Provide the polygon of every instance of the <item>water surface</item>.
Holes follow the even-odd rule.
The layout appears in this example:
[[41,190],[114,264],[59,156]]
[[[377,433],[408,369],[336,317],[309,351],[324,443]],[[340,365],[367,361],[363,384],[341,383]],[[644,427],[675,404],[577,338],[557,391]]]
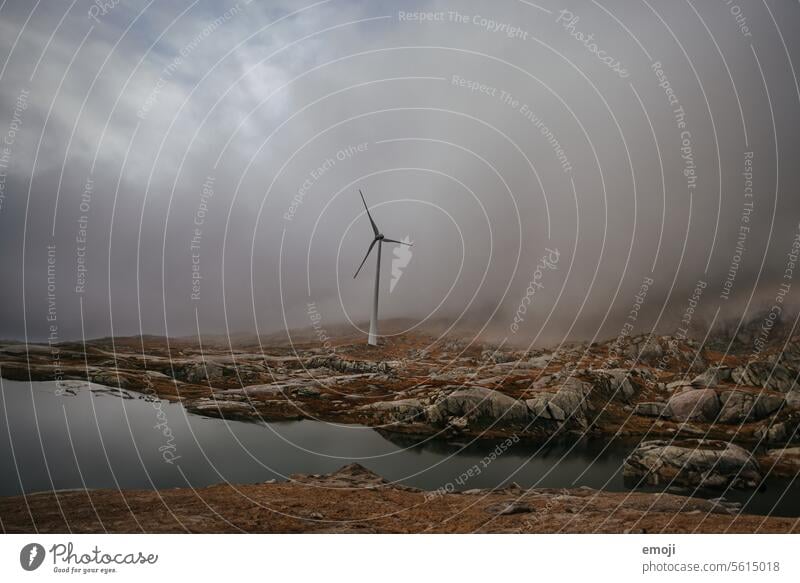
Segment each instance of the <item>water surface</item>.
[[[370,428],[309,421],[250,423],[207,418],[187,413],[180,405],[92,385],[73,383],[73,390],[64,391],[53,382],[20,382],[3,380],[0,404],[0,496],[55,489],[94,488],[140,489],[182,487],[201,487],[221,482],[256,483],[273,479],[284,480],[292,473],[329,473],[348,463],[358,462],[389,480],[428,490],[486,488],[515,482],[525,487],[573,488],[581,486],[626,492],[621,470],[623,460],[634,446],[596,441],[551,445],[545,448],[528,443],[514,443],[492,461],[484,462],[501,442],[479,442],[468,445],[431,441],[416,443],[396,437],[389,438]],[[746,503],[747,511],[800,517],[800,484],[776,479],[762,492],[728,491],[726,498]]]

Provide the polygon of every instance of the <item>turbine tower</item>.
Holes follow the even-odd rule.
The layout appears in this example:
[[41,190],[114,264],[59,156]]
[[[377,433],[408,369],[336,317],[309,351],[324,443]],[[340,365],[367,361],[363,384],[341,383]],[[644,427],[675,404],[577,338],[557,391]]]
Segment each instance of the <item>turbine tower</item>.
[[381,256],[382,245],[384,242],[410,246],[414,244],[387,238],[381,233],[371,215],[361,190],[359,190],[362,200],[374,234],[374,238],[370,244],[366,254],[354,275],[354,280],[361,270],[374,246],[377,242],[378,248],[376,264],[376,269],[374,277],[374,286],[373,299],[368,340],[369,345],[377,346],[378,330],[378,308]]

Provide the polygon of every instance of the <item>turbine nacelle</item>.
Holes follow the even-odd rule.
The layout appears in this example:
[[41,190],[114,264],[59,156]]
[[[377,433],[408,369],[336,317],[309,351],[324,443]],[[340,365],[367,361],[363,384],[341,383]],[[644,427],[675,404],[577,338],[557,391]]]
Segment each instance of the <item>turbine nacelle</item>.
[[362,200],[374,234],[374,238],[370,244],[364,258],[358,268],[354,275],[354,279],[356,278],[371,252],[376,243],[381,242],[393,243],[402,245],[413,246],[413,243],[407,243],[405,242],[387,238],[381,233],[372,217],[361,190],[359,190]]

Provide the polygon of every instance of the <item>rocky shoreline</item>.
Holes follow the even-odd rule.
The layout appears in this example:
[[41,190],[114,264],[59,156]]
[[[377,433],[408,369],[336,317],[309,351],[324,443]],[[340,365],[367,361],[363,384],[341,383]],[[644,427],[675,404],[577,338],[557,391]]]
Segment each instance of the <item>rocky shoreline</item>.
[[700,437],[736,442],[740,444],[784,446],[796,440],[800,418],[800,337],[791,340],[782,351],[766,351],[750,362],[734,352],[723,355],[689,341],[669,337],[635,338],[620,359],[613,343],[577,344],[555,351],[516,352],[452,341],[438,344],[423,336],[408,336],[373,350],[358,343],[337,345],[334,353],[324,353],[315,345],[242,347],[204,346],[163,338],[103,340],[57,346],[58,360],[54,362],[51,349],[43,345],[0,344],[0,376],[16,380],[72,379],[92,382],[180,402],[188,411],[225,418],[274,420],[307,418],[358,423],[393,431],[445,437],[456,435],[495,437],[519,433],[522,438],[548,438],[559,433],[641,436],[649,438]]
[[541,443],[562,439],[587,438],[630,440],[638,444],[623,468],[630,488],[664,485],[691,488],[754,488],[770,477],[795,477],[800,469],[800,336],[766,346],[754,357],[742,347],[723,352],[687,339],[651,336],[632,337],[623,347],[616,342],[566,345],[556,350],[521,351],[407,334],[375,348],[358,341],[342,341],[325,351],[315,343],[229,345],[149,337],[93,340],[84,344],[58,344],[56,361],[52,347],[9,343],[0,346],[0,376],[16,380],[59,380],[64,384],[87,381],[180,404],[194,414],[246,421],[311,419],[369,426],[389,435],[454,440],[513,438]]
[[800,522],[796,519],[740,514],[736,506],[719,501],[665,494],[636,492],[614,493],[585,488],[569,489],[523,489],[514,485],[500,489],[436,494],[385,482],[378,476],[354,463],[328,475],[293,475],[289,482],[239,485],[225,484],[196,489],[178,488],[156,491],[96,490],[42,493],[0,498],[0,520],[6,533],[86,533],[90,532],[137,533],[503,533],[800,533]]

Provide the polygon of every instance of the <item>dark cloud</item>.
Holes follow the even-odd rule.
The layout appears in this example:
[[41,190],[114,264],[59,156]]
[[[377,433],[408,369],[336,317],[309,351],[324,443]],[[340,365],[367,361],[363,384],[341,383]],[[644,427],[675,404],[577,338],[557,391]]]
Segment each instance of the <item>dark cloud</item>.
[[[368,318],[371,272],[351,278],[371,235],[356,192],[361,187],[387,236],[414,240],[413,254],[391,293],[392,250],[385,249],[381,314],[388,318],[456,322],[522,343],[617,334],[639,297],[644,299],[634,330],[675,330],[699,279],[707,283],[695,323],[736,316],[774,304],[798,227],[797,113],[800,101],[795,73],[797,5],[744,5],[739,21],[725,3],[575,2],[564,12],[555,4],[467,2],[369,3],[345,2],[123,3],[90,20],[91,3],[45,5],[8,1],[0,13],[0,58],[9,57],[0,86],[0,133],[6,135],[23,89],[30,95],[13,141],[0,223],[3,274],[0,337],[44,339],[48,332],[48,245],[55,245],[55,320],[60,338],[80,338],[82,321],[86,336],[143,333],[267,332],[310,325],[306,304],[314,301],[326,326]],[[79,242],[75,242],[86,226],[86,286],[76,294]],[[752,198],[745,197],[745,152],[752,152]],[[557,269],[536,268],[548,248],[558,250]],[[515,334],[510,327],[527,294],[530,302]],[[441,20],[410,21],[399,12],[440,15]],[[199,299],[193,299],[193,264],[199,272]],[[90,201],[82,197],[89,177],[94,181]]]

